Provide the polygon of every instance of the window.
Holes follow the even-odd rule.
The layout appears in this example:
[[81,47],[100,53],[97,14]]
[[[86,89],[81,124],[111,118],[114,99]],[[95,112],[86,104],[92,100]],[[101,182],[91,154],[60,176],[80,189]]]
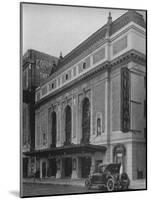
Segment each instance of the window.
[[72,117],[71,108],[68,104],[67,107],[65,109],[65,142],[66,144],[70,144],[71,142],[71,138],[72,124]]
[[83,65],[83,69],[86,69],[86,63],[84,61]]
[[44,131],[43,136],[43,145],[47,144],[46,143],[46,133]]
[[56,112],[53,111],[51,115],[52,120],[51,123],[52,123],[51,128],[51,147],[56,147],[56,141],[57,127],[57,123],[56,125],[57,119]]
[[54,87],[54,83],[52,83],[52,90]]
[[68,74],[66,74],[66,80],[68,80]]
[[101,118],[99,118],[101,117],[97,118],[97,135],[101,135],[102,130],[100,129],[102,129],[101,122]]

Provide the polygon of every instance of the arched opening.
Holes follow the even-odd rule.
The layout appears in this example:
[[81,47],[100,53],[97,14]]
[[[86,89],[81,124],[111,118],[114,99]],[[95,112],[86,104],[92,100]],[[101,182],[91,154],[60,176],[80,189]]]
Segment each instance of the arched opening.
[[42,178],[45,178],[46,176],[46,162],[43,162],[42,165]]
[[65,110],[65,144],[70,144],[71,142],[71,134],[72,130],[71,132],[72,128],[72,120],[71,107],[68,105]]
[[52,132],[51,130],[52,134],[52,142],[51,146],[54,147],[56,147],[56,112],[53,111],[52,114]]
[[82,105],[82,138],[81,143],[89,143],[90,135],[90,103],[88,98],[84,98]]

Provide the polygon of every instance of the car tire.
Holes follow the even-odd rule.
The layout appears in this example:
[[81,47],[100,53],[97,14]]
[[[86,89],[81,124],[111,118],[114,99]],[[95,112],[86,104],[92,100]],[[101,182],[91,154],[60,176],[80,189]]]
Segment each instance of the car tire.
[[109,191],[113,191],[114,189],[114,184],[115,186],[114,181],[112,178],[110,178],[107,180],[107,184],[106,184],[108,192]]
[[85,185],[88,190],[91,189],[91,183],[89,179],[86,179],[85,181]]

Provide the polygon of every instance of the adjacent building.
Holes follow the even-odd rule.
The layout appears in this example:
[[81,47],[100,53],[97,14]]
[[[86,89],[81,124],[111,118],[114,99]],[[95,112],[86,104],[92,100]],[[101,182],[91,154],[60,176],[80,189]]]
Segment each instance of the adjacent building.
[[[28,123],[23,122],[23,139],[24,149],[23,153],[25,161],[24,168],[25,175],[30,177],[34,173],[41,178],[53,177],[60,178],[85,178],[101,163],[121,162],[123,171],[127,172],[131,180],[146,177],[146,25],[144,21],[143,16],[135,11],[129,11],[114,21],[113,21],[110,13],[108,18],[107,23],[64,57],[60,56],[59,59],[50,56],[50,61],[49,73],[44,73],[44,79],[41,83],[38,78],[34,81],[34,101],[29,100],[25,107],[29,107],[32,101],[32,112],[34,117],[30,118],[31,114],[27,117]],[[30,66],[33,64],[25,59],[29,70],[38,68],[38,65]],[[28,85],[29,76],[23,78],[24,82]],[[37,70],[38,77],[41,72]],[[25,97],[26,101],[28,96],[26,93]],[[26,71],[24,67],[24,75]]]

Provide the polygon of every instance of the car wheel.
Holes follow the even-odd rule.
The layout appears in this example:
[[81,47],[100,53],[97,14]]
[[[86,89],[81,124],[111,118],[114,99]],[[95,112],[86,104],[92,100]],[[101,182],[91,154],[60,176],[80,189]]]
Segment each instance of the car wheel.
[[89,179],[86,179],[85,184],[85,185],[87,189],[91,189],[91,183]]
[[109,191],[113,191],[114,189],[114,180],[111,178],[110,177],[107,181],[107,190]]

